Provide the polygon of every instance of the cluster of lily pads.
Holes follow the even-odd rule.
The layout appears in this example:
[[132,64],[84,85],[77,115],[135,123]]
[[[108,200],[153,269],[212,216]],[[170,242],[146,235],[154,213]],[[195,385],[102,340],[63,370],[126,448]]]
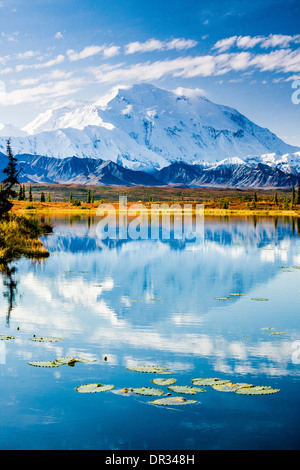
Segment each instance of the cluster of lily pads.
[[[213,300],[233,300],[235,296],[244,296],[247,294],[239,293],[231,293],[226,297],[217,297]],[[293,270],[300,270],[300,266],[281,266],[278,268],[282,269],[282,272],[293,272]],[[269,301],[269,299],[267,298],[252,297],[251,300],[256,301]]]
[[[54,367],[58,367],[66,364],[70,366],[74,366],[76,362],[86,363],[95,362],[84,358],[74,357],[60,357],[53,360],[29,361],[28,364],[37,367],[44,367],[49,368]],[[38,336],[34,335],[28,340],[35,342],[60,342],[65,340],[62,338],[50,336]],[[7,340],[16,339],[16,336],[10,335],[0,335],[0,340]]]
[[45,360],[43,361],[29,361],[28,364],[37,367],[58,367],[66,364],[69,366],[74,366],[76,362],[86,363],[93,362],[87,359],[76,357],[60,357],[50,361]]
[[[168,393],[159,388],[145,386],[137,388],[126,388],[113,392],[123,395],[137,394],[147,396],[158,396],[162,397],[149,402],[151,404],[168,406],[190,404],[198,403],[192,399],[187,399],[181,396],[172,396],[170,392],[182,395],[195,395],[199,393],[204,393],[208,390],[202,387],[210,387],[218,391],[227,392],[234,392],[243,395],[264,395],[277,393],[281,390],[266,386],[255,386],[251,384],[243,383],[232,383],[231,381],[217,378],[196,378],[192,379],[192,385],[174,385],[178,381],[174,378],[155,378],[150,381],[155,385],[167,387]],[[174,374],[168,368],[153,366],[134,366],[126,368],[132,371],[147,373],[166,374]],[[87,384],[86,387],[90,386],[95,384]],[[114,387],[110,385],[110,391]],[[97,391],[94,386],[93,391]]]
[[[217,297],[213,300],[232,300],[237,296],[244,296],[247,294],[239,293],[230,293],[229,296],[225,297]],[[251,298],[251,300],[256,301],[269,301],[269,299],[265,298]]]
[[300,267],[300,266],[280,266],[279,268],[283,270],[283,272],[293,272],[293,270],[298,269],[299,271]]
[[[41,342],[56,342],[63,341],[63,339],[61,338],[49,336],[40,337],[36,337],[34,334],[31,338],[29,338],[30,341]],[[0,340],[8,340],[15,339],[18,337],[11,335],[0,335]]]
[[[167,388],[167,392],[159,388],[151,386],[147,386],[131,388],[124,388],[119,390],[115,390],[115,386],[111,384],[103,384],[98,382],[79,385],[74,389],[80,393],[96,393],[114,390],[116,394],[127,396],[133,394],[157,397],[161,397],[150,401],[150,404],[167,406],[180,405],[185,405],[197,403],[197,401],[192,399],[185,399],[182,395],[195,395],[199,393],[205,393],[209,387],[222,392],[234,392],[241,395],[267,395],[277,393],[281,390],[267,386],[255,386],[251,384],[243,383],[232,383],[231,381],[217,378],[196,378],[192,379],[192,385],[175,385],[178,379],[172,378],[155,378],[150,381],[154,385],[162,386]],[[82,363],[90,363],[96,361],[83,358],[66,356],[68,357],[58,357],[53,360],[33,361],[29,361],[28,364],[35,367],[43,367],[47,368],[58,367],[65,365],[73,367],[77,362]],[[174,375],[174,372],[165,367],[145,365],[139,366],[129,366],[127,369],[135,372],[168,375]],[[57,342],[62,341],[64,339],[50,336],[42,337],[36,337],[34,334],[30,341],[41,342]],[[0,335],[0,340],[5,340],[14,339],[14,336]],[[175,393],[179,395],[172,396],[171,392]]]

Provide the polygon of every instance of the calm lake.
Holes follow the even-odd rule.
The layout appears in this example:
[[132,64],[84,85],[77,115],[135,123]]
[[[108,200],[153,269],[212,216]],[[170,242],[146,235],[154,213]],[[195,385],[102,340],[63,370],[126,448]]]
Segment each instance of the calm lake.
[[[52,255],[44,262],[35,263],[24,259],[14,263],[15,271],[1,280],[1,320],[0,335],[10,335],[16,338],[0,341],[0,449],[167,450],[228,449],[300,449],[300,221],[289,218],[205,218],[204,242],[199,244],[177,240],[101,240],[97,235],[97,218],[78,217],[48,218],[54,226],[54,233],[43,240]],[[281,391],[268,395],[245,395],[217,390],[210,386],[193,396],[171,392],[166,385],[155,385],[150,381],[156,378],[176,378],[176,385],[192,385],[193,378],[220,378],[236,383],[270,386]],[[155,387],[169,394],[197,401],[192,404],[165,406],[149,403],[161,397],[115,393],[124,388]],[[77,362],[73,367],[66,364],[59,367],[33,367],[29,361],[52,361],[60,357],[76,357],[90,359],[88,363]],[[79,393],[76,389],[80,384],[96,383],[114,385],[114,390],[99,393]],[[162,366],[170,370],[171,375],[132,371],[128,367],[146,365]],[[64,340],[57,342],[30,341],[34,337],[56,337]]]

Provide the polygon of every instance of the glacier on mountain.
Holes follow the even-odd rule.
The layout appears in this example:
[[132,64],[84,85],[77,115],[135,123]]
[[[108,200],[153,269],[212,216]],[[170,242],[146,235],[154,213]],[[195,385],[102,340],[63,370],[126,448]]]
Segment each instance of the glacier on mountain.
[[[292,146],[284,142],[268,129],[260,127],[233,108],[213,103],[202,95],[190,96],[180,95],[176,92],[168,91],[149,84],[142,83],[125,89],[119,89],[113,97],[102,103],[71,102],[64,106],[48,110],[40,115],[22,129],[19,136],[15,130],[14,135],[9,135],[14,153],[62,159],[72,157],[107,160],[111,161],[127,169],[144,171],[149,173],[161,170],[176,162],[185,163],[189,165],[220,166],[245,164],[251,167],[260,163],[287,173],[296,175],[300,175],[300,148]],[[5,153],[6,141],[2,131],[0,135],[0,152]]]

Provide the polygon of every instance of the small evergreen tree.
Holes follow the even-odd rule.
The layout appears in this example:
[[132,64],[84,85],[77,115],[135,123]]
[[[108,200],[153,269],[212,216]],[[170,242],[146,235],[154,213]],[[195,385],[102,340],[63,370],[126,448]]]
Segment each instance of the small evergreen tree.
[[8,162],[7,167],[4,168],[3,173],[8,176],[3,180],[1,187],[0,198],[0,217],[6,217],[13,204],[10,200],[16,198],[17,194],[14,187],[19,184],[18,177],[21,170],[17,170],[17,160],[14,156],[12,152],[10,138],[7,141],[7,154]]
[[293,206],[295,203],[295,188],[293,185],[292,192],[291,205]]
[[30,184],[29,188],[28,199],[29,202],[32,202],[33,198],[32,197],[32,189]]
[[87,203],[91,203],[91,194],[90,190],[88,190],[87,201]]
[[19,187],[18,200],[22,200],[23,196],[23,189],[21,184]]
[[91,203],[94,203],[95,202],[94,197],[94,193],[93,191],[91,199]]
[[48,192],[47,198],[47,202],[51,202],[50,192],[49,194]]
[[300,205],[300,184],[298,187],[297,193],[296,204],[299,205]]
[[274,195],[274,200],[276,206],[278,203],[278,195],[276,191]]
[[40,201],[41,202],[45,202],[45,197],[44,192],[41,192]]
[[73,201],[72,191],[71,193],[70,191],[70,195],[69,200],[71,204]]

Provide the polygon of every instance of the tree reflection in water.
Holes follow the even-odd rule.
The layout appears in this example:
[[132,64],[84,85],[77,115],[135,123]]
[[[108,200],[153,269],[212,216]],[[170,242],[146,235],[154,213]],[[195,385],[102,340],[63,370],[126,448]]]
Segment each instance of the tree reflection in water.
[[15,278],[16,269],[13,265],[12,267],[7,264],[0,264],[0,271],[3,277],[3,284],[6,289],[2,295],[7,298],[8,304],[8,310],[6,316],[6,323],[8,327],[9,323],[11,312],[15,305],[15,301],[17,290],[17,281]]

